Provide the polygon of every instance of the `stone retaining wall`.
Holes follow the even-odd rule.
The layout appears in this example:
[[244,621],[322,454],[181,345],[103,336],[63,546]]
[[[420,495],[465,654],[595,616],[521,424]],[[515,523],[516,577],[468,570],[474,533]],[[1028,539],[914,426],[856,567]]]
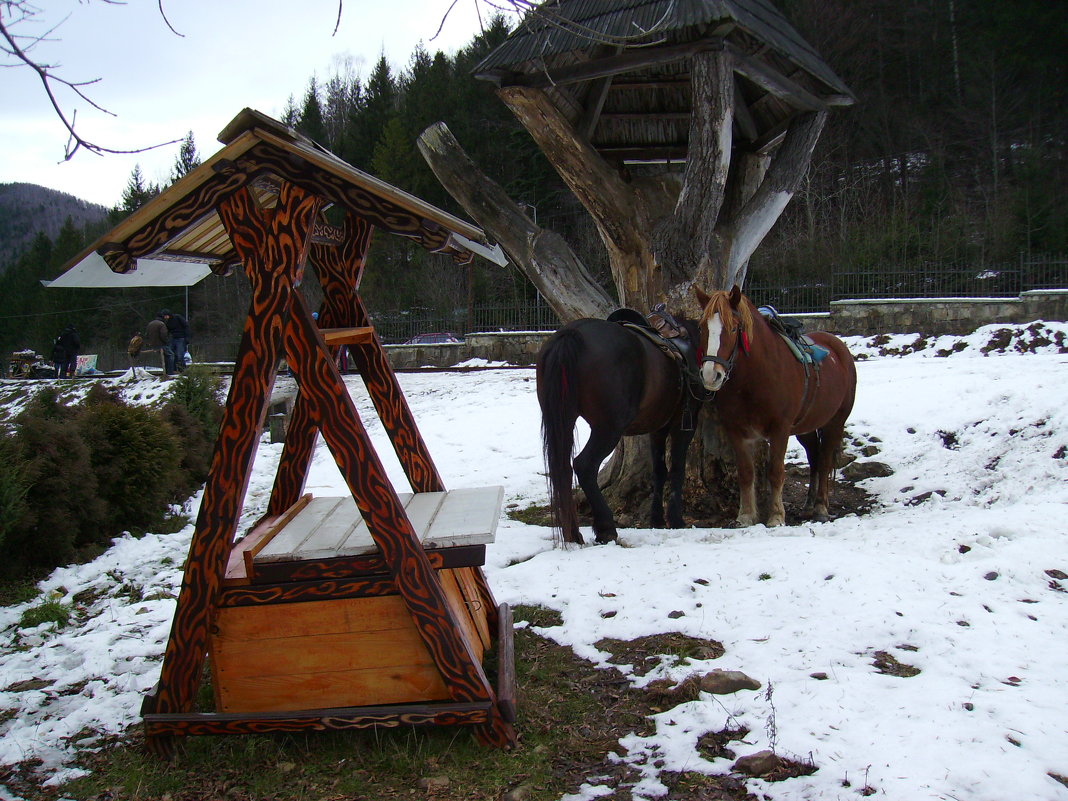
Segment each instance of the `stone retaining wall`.
[[[1000,299],[974,298],[886,300],[845,300],[832,302],[830,313],[784,315],[802,320],[805,330],[826,330],[845,336],[870,336],[882,333],[967,334],[984,325],[995,323],[1022,324],[1038,320],[1068,322],[1068,290],[1041,290],[1023,293],[1019,298]],[[463,343],[409,346],[387,345],[386,350],[394,369],[413,369],[423,367],[449,367],[474,359],[518,365],[532,365],[542,344],[552,332],[471,333]]]

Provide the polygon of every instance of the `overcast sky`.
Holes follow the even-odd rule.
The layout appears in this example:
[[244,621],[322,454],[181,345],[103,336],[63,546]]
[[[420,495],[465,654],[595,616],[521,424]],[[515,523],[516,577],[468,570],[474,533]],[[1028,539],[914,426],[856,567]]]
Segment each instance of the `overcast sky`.
[[[290,95],[301,98],[313,73],[323,83],[347,60],[365,78],[382,52],[397,71],[404,68],[420,40],[431,51],[455,52],[479,32],[479,12],[486,19],[492,10],[481,0],[458,0],[446,19],[450,0],[349,0],[342,2],[340,27],[334,35],[340,0],[303,0],[299,3],[275,3],[256,0],[163,0],[167,19],[181,37],[169,30],[156,2],[133,0],[123,4],[94,0],[49,0],[34,22],[15,26],[14,33],[44,35],[48,27],[60,24],[48,41],[39,42],[32,53],[39,62],[62,65],[56,72],[69,81],[100,80],[84,90],[92,100],[117,116],[102,114],[68,92],[60,97],[67,113],[77,110],[77,129],[84,139],[120,151],[183,138],[190,129],[203,159],[221,147],[215,137],[242,108],[249,107],[280,118]],[[135,165],[139,163],[148,181],[165,182],[177,155],[178,143],[140,154],[99,156],[80,150],[70,162],[62,163],[67,136],[34,74],[28,68],[6,67],[12,60],[0,52],[0,183],[25,182],[51,187],[106,206],[117,204]]]

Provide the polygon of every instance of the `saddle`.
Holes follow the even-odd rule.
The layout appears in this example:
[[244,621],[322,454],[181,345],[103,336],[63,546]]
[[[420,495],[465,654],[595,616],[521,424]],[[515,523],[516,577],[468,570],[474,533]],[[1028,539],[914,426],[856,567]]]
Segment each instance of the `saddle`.
[[607,317],[608,322],[615,322],[645,337],[678,363],[683,380],[692,387],[703,394],[704,390],[697,361],[695,345],[690,339],[686,328],[678,323],[662,304],[657,304],[647,316],[628,308],[619,308]]
[[767,305],[758,308],[759,313],[768,323],[773,330],[780,335],[798,361],[805,365],[819,365],[829,353],[827,349],[817,344],[809,337],[801,333],[802,325],[799,321],[782,317],[773,306]]

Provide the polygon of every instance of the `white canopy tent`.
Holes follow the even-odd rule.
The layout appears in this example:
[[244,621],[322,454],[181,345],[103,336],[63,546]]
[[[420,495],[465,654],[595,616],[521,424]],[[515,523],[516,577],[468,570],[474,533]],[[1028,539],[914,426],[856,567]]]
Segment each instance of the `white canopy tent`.
[[193,286],[211,273],[207,264],[143,258],[137,259],[137,269],[131,273],[122,274],[112,271],[104,259],[97,252],[90,252],[64,273],[47,285],[51,288],[113,288]]

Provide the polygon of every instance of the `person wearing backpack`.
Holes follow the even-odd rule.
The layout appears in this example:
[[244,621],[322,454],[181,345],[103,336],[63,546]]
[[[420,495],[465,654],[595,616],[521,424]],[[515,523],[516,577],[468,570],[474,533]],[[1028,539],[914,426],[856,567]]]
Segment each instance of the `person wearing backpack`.
[[73,378],[76,372],[77,358],[80,352],[80,338],[74,325],[68,325],[54,341],[52,356],[52,360],[55,366],[56,374],[58,378]]
[[183,372],[187,365],[185,358],[190,337],[190,332],[188,321],[182,315],[173,313],[165,309],[160,313],[169,331],[171,347],[173,351],[175,368],[179,372]]
[[175,357],[171,346],[170,335],[163,317],[164,312],[162,311],[147,325],[143,341],[144,350],[157,351],[161,353],[163,370],[166,376],[174,376],[175,368]]

